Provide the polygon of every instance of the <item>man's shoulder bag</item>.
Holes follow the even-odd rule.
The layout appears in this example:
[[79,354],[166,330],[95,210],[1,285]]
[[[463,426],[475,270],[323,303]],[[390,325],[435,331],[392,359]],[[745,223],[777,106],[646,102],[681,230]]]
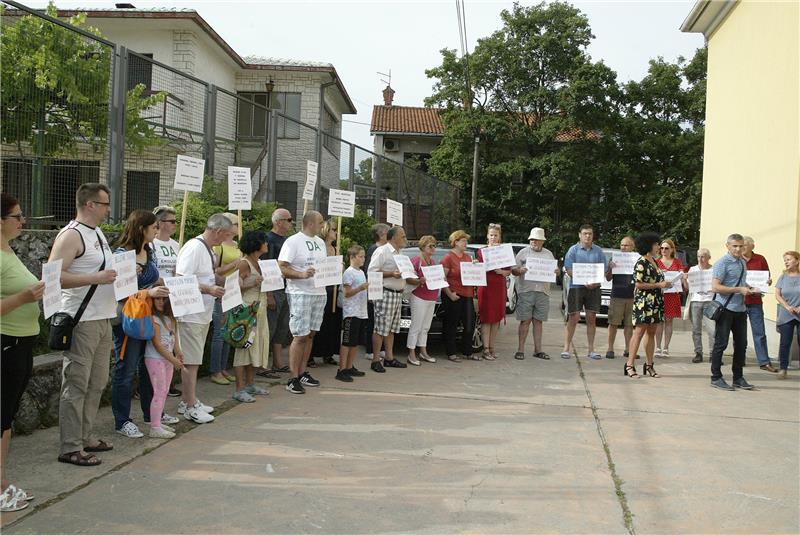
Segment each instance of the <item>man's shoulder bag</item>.
[[[710,302],[707,302],[703,308],[703,315],[709,319],[716,322],[721,316],[723,311],[728,305],[734,294],[730,294],[723,305],[716,300],[716,293],[714,296]],[[746,270],[744,266],[736,284],[737,288],[741,282]]]

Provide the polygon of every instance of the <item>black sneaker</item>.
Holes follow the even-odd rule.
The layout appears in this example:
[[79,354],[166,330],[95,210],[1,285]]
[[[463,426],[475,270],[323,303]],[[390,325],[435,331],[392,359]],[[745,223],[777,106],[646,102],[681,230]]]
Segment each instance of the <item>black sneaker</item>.
[[376,372],[377,373],[385,373],[385,370],[383,366],[380,361],[374,361],[376,362],[372,362],[370,368],[371,366],[372,371]]
[[743,378],[745,377],[741,377],[741,378],[733,380],[733,387],[735,388],[739,388],[745,390],[753,390],[755,387],[749,383]]
[[351,376],[356,377],[362,377],[366,375],[365,372],[363,372],[354,367],[353,367],[343,370],[346,373]]
[[294,394],[305,394],[305,390],[303,386],[297,378],[293,378],[288,381],[286,388],[287,391]]
[[615,354],[614,351],[607,351],[606,355],[605,356],[606,359],[613,359],[615,358]]
[[300,381],[304,386],[313,387],[318,387],[320,384],[320,382],[312,377],[308,372],[304,372],[300,377]]
[[697,352],[696,351],[695,356],[692,360],[692,363],[700,363],[703,361],[703,357],[701,352]]
[[716,388],[729,391],[733,391],[735,389],[729,385],[724,379],[725,378],[720,377],[720,378],[711,381],[711,386]]
[[395,358],[391,360],[384,360],[384,366],[386,367],[403,368],[407,368],[407,364],[401,362],[397,359]]
[[353,379],[350,374],[347,373],[346,370],[339,370],[336,375],[334,379],[345,382],[353,382]]
[[174,387],[170,387],[168,394],[169,397],[179,397],[182,395],[182,391]]

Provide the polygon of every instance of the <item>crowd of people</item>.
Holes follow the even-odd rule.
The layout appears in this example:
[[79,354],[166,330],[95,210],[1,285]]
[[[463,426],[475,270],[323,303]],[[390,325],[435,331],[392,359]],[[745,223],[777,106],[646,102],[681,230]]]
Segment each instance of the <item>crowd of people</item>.
[[[473,258],[467,247],[471,236],[459,229],[448,236],[450,249],[440,261],[447,284],[441,290],[427,286],[426,269],[436,265],[437,238],[427,235],[418,240],[419,254],[410,260],[414,272],[403,271],[397,261],[407,243],[403,227],[378,224],[372,229],[376,241],[366,250],[357,243],[347,249],[340,286],[317,287],[314,278],[317,265],[336,254],[337,227],[314,210],[304,213],[298,233],[291,213],[282,207],[273,212],[271,230],[246,231],[238,240],[240,220],[229,212],[211,215],[203,232],[180,246],[172,237],[178,227],[175,210],[168,206],[131,212],[114,250],[99,227],[110,213],[110,190],[100,183],[81,184],[76,193],[77,216],[57,234],[48,261],[61,261],[61,312],[71,317],[71,342],[64,351],[59,411],[60,447],[58,462],[93,467],[103,462],[96,454],[114,449],[110,442],[98,437],[94,419],[111,370],[109,357],[113,347],[112,406],[116,432],[131,439],[145,436],[131,417],[131,400],[138,397],[149,437],[170,439],[179,418],[163,411],[167,396],[180,396],[177,413],[199,425],[214,421],[214,408],[197,398],[198,372],[204,361],[206,342],[212,328],[209,367],[212,383],[233,386],[233,399],[248,404],[269,392],[255,382],[256,375],[286,379],[286,391],[296,395],[321,384],[309,372],[317,357],[339,366],[334,379],[348,383],[367,374],[354,366],[359,347],[363,345],[373,373],[437,362],[426,347],[436,304],[441,300],[446,358],[452,362],[497,359],[496,342],[500,324],[506,318],[506,278],[516,276],[518,335],[517,360],[524,360],[528,332],[533,330],[533,357],[548,360],[541,337],[550,306],[551,283],[526,279],[528,258],[556,260],[545,246],[545,229],[532,228],[527,246],[517,253],[514,264],[487,272],[485,287],[463,284],[462,265],[483,261],[482,249]],[[618,328],[624,332],[624,376],[638,379],[635,361],[644,344],[643,376],[658,377],[653,357],[668,357],[673,318],[682,317],[681,293],[689,290],[685,274],[665,281],[664,271],[688,271],[677,257],[674,243],[648,231],[621,239],[620,251],[639,254],[632,274],[614,273],[615,264],[595,243],[592,225],[584,225],[564,258],[563,270],[570,277],[562,359],[573,357],[575,328],[583,312],[587,324],[588,359],[603,358],[595,349],[596,317],[601,305],[601,283],[578,284],[572,276],[575,263],[602,264],[606,280],[612,283],[606,358],[613,359]],[[767,349],[761,293],[746,283],[747,270],[770,270],[764,257],[753,252],[753,240],[734,233],[727,238],[727,253],[712,266],[708,249],[698,250],[698,264],[689,271],[712,270],[712,291],[694,291],[688,298],[687,311],[693,325],[694,363],[703,362],[703,329],[708,333],[712,386],[727,390],[753,388],[742,376],[749,318],[760,368],[786,378],[793,335],[800,339],[800,254],[790,250],[783,255],[785,270],[775,286],[780,338],[779,368],[773,368]],[[34,496],[8,482],[5,471],[12,423],[32,371],[32,352],[39,330],[40,304],[45,288],[14,254],[9,243],[21,234],[25,220],[17,198],[2,192],[2,284],[0,300],[2,323],[2,511],[22,510]],[[230,311],[223,312],[224,279],[237,271],[243,306],[256,310],[246,343],[232,349],[223,336]],[[174,316],[165,278],[195,276],[202,299],[202,311]],[[119,302],[115,299],[113,254],[135,252],[138,293]],[[154,332],[147,340],[127,335],[122,323],[128,299],[148,303]],[[411,317],[404,362],[395,354],[394,337],[400,332],[402,301],[409,284]],[[276,260],[286,287],[263,292],[262,260]],[[721,375],[722,355],[733,335],[732,386]],[[490,224],[485,245],[502,244],[502,226]],[[472,351],[477,318],[481,319],[482,353]],[[382,278],[381,296],[368,299],[372,279]],[[680,285],[681,292],[663,292],[672,285]],[[233,376],[227,371],[233,351]],[[174,375],[181,377],[178,391]]]

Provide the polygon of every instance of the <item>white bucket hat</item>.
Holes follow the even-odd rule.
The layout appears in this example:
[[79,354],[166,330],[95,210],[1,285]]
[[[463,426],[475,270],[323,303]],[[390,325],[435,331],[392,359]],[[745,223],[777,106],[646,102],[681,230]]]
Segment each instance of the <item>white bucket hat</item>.
[[531,229],[531,231],[528,240],[539,240],[546,241],[545,235],[544,228],[535,227]]

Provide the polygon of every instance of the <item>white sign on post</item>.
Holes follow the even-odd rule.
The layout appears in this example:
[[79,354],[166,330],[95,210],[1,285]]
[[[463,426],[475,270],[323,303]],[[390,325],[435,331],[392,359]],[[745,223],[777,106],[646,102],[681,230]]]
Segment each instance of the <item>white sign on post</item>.
[[252,210],[252,186],[250,169],[246,167],[242,167],[228,166],[228,201],[229,209],[234,210]]
[[314,266],[315,271],[314,276],[314,282],[315,288],[342,284],[342,257],[337,255],[335,256],[329,256],[324,259],[317,262]]
[[446,280],[442,264],[435,264],[437,265],[424,266],[420,267],[425,278],[425,284],[429,290],[434,290],[444,288],[449,286]]
[[604,269],[604,264],[600,263],[573,263],[572,268],[572,284],[579,285],[600,284],[605,280]]
[[713,269],[708,269],[706,270],[699,270],[689,271],[688,276],[688,280],[690,292],[695,293],[711,293],[712,285],[712,281]]
[[115,297],[117,301],[124,299],[138,291],[136,267],[136,252],[132,250],[112,255],[112,269],[116,271],[117,275],[113,284]]
[[355,201],[355,191],[331,189],[329,192],[328,215],[333,216],[354,217]]
[[277,290],[282,290],[284,287],[284,280],[276,259],[272,259],[270,260],[260,260],[258,261],[261,271],[261,275],[263,279],[260,290],[262,292],[267,292]]
[[318,177],[318,163],[307,159],[307,165],[306,180],[302,197],[305,200],[312,201],[314,198],[314,194]]
[[766,294],[769,290],[769,286],[767,283],[770,277],[769,271],[763,270],[748,270],[746,274],[746,281],[747,285],[758,289],[762,294]]
[[191,274],[190,276],[174,277],[170,277],[164,278],[164,284],[169,290],[169,298],[174,317],[181,317],[187,315],[201,313],[205,312],[205,307],[196,276]]
[[612,275],[623,274],[633,274],[635,265],[640,257],[639,253],[631,252],[614,251],[612,254],[612,261],[616,264],[612,269]]
[[403,222],[403,207],[402,203],[386,198],[387,214],[387,223],[395,225],[402,226]]
[[516,262],[512,247],[510,244],[501,244],[503,245],[485,247],[480,250],[487,271],[515,266]]
[[483,263],[467,263],[465,262],[460,264],[461,280],[463,286],[487,286],[486,277],[486,270]]
[[679,271],[663,271],[666,282],[671,283],[671,285],[664,289],[662,293],[683,293],[683,286],[681,281],[683,280],[683,272]]
[[410,260],[407,256],[400,254],[392,256],[395,261],[403,279],[412,278],[417,278],[417,276],[413,266]]
[[551,283],[556,282],[557,260],[551,259],[531,257],[527,257],[525,266],[527,270],[524,275],[524,280],[536,282]]
[[205,160],[184,155],[177,155],[176,171],[173,189],[186,191],[201,192],[202,188],[204,172]]
[[44,319],[47,319],[59,310],[62,302],[60,277],[63,260],[61,258],[42,265],[42,280],[45,284],[43,299]]
[[367,273],[368,283],[368,300],[381,300],[383,297],[383,273],[371,271]]
[[221,300],[221,306],[223,313],[235,307],[243,304],[242,296],[240,286],[239,272],[236,270],[230,275],[226,277],[224,286],[225,292]]

